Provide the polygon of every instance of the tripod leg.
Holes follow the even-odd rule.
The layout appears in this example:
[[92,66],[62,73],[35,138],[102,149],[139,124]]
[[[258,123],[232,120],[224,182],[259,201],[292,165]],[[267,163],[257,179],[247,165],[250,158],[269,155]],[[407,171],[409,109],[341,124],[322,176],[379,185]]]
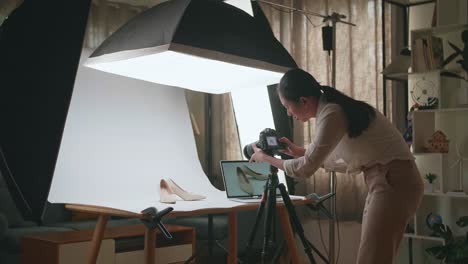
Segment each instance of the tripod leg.
[[262,264],[266,262],[269,256],[270,239],[272,227],[272,219],[274,216],[276,204],[276,187],[271,184],[268,187],[268,194],[266,198],[266,210],[265,217],[264,232],[264,236],[262,254]]
[[300,238],[302,243],[304,247],[304,250],[309,259],[311,263],[316,263],[316,262],[312,254],[311,249],[315,251],[320,258],[326,263],[328,264],[329,262],[307,239],[304,234],[303,228],[298,218],[293,205],[288,194],[284,185],[279,183],[278,187],[280,190],[283,199],[284,205],[287,210],[289,215],[289,219],[296,232]]
[[[259,207],[258,207],[254,225],[250,235],[249,238],[246,248],[246,250],[248,250],[252,247],[258,227],[261,218],[263,214],[263,212],[265,205],[265,199],[262,199],[262,200]],[[267,197],[268,188],[269,184],[269,181],[267,181],[263,194],[263,197]]]
[[253,245],[258,228],[265,206],[265,199],[268,195],[268,187],[270,182],[270,178],[268,178],[265,185],[263,193],[263,198],[257,210],[255,221],[246,246],[243,256],[244,259],[249,262],[250,261],[254,258],[255,253],[253,249]]

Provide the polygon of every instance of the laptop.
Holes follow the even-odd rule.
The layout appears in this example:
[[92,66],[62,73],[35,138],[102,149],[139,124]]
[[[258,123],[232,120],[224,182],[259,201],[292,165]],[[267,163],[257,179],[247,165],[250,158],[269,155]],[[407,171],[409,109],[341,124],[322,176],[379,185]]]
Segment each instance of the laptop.
[[[255,203],[260,202],[262,197],[267,180],[270,173],[270,165],[267,163],[256,162],[254,163],[250,163],[246,160],[221,160],[220,162],[221,174],[223,179],[227,197],[230,200],[245,203]],[[279,189],[276,189],[277,200],[281,201],[282,199]]]

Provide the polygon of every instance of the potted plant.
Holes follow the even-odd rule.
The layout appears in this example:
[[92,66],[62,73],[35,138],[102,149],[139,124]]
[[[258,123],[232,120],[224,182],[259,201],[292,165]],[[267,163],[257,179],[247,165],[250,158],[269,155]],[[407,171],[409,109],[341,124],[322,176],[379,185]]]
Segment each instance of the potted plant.
[[[464,264],[468,263],[468,231],[465,237],[455,238],[454,237],[449,227],[439,223],[433,225],[433,230],[436,235],[442,237],[445,241],[445,245],[439,246],[430,247],[425,250],[428,254],[441,261],[446,261],[443,263],[450,264]],[[459,219],[456,223],[459,227],[464,227],[468,225],[468,216],[464,216]]]
[[434,183],[437,178],[437,175],[433,173],[427,173],[424,178],[427,180],[427,184],[425,184],[425,191],[428,192],[434,192]]

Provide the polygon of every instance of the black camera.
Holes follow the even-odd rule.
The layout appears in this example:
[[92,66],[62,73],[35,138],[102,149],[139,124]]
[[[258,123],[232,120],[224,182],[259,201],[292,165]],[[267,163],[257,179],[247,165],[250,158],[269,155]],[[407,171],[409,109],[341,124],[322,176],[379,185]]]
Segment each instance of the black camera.
[[[285,149],[286,145],[279,141],[279,137],[277,133],[274,129],[267,128],[261,131],[259,136],[259,140],[253,143],[265,153],[270,156],[279,155],[282,153],[278,151]],[[252,143],[244,146],[243,152],[246,158],[250,159],[254,152],[253,147],[252,149]]]

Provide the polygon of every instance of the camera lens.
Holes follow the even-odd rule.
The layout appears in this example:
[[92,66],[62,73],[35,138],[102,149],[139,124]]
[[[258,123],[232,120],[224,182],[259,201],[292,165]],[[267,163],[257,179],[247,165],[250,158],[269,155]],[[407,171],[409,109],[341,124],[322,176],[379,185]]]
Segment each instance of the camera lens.
[[248,144],[244,146],[243,152],[244,156],[248,159],[252,158],[251,157],[254,153],[254,149],[253,149],[251,144]]

